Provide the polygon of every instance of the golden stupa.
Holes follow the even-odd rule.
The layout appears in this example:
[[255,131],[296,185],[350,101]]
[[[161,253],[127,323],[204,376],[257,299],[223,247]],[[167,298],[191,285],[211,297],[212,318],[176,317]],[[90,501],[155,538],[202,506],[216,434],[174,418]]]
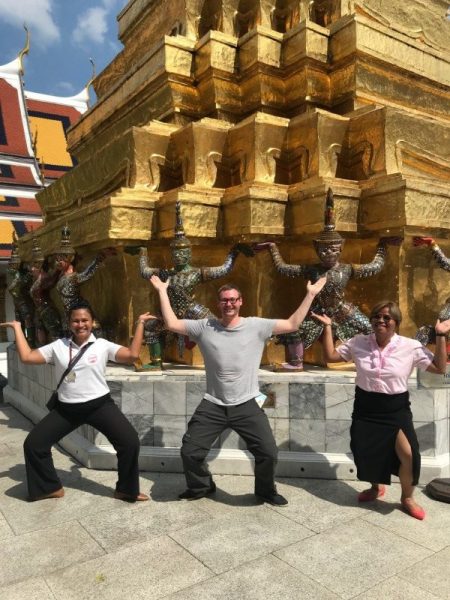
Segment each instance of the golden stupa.
[[[450,115],[450,23],[446,18],[447,0],[183,0],[131,0],[117,17],[122,50],[93,83],[98,101],[69,132],[69,151],[79,162],[73,170],[37,195],[46,223],[37,233],[41,247],[49,254],[58,246],[62,225],[69,224],[73,245],[87,261],[99,248],[147,245],[151,266],[170,266],[169,242],[173,235],[176,201],[181,201],[185,231],[193,245],[193,265],[220,265],[233,242],[276,240],[286,262],[298,264],[316,261],[311,241],[322,229],[325,194],[330,186],[335,194],[336,228],[346,239],[342,261],[352,264],[371,261],[379,236],[394,235],[405,238],[401,247],[390,247],[385,268],[378,276],[349,285],[346,297],[365,311],[373,302],[388,297],[399,302],[404,314],[402,333],[413,334],[419,325],[434,321],[448,294],[449,276],[432,261],[428,249],[412,248],[413,235],[431,235],[450,254]],[[102,322],[114,323],[118,342],[128,337],[136,314],[151,307],[151,286],[140,277],[137,257],[121,251],[83,289]],[[285,316],[295,307],[304,290],[303,279],[288,280],[276,273],[268,252],[251,259],[240,256],[231,278],[244,290],[246,315]],[[214,283],[198,287],[198,299],[214,309]],[[31,236],[22,239],[23,255],[31,254]]]

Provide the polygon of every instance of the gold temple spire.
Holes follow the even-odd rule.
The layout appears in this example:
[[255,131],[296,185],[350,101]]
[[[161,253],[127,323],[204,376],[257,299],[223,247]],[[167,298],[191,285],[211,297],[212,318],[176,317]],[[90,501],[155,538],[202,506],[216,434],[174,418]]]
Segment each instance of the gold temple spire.
[[18,58],[20,62],[20,75],[23,76],[24,74],[23,58],[24,56],[29,54],[30,46],[30,34],[26,24],[23,25],[24,29],[26,33],[26,38],[25,45],[18,55]]
[[94,60],[91,58],[89,58],[89,60],[92,66],[92,74],[90,79],[86,85],[86,87],[85,88],[88,93],[88,107],[90,103],[89,100],[89,89],[92,85],[94,80],[95,80],[96,74],[96,68]]

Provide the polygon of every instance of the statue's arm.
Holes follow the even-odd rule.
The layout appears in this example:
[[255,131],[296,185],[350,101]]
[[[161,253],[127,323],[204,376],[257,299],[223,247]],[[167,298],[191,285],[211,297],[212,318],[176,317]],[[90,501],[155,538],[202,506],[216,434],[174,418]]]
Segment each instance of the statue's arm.
[[431,253],[435,261],[439,267],[447,271],[450,271],[450,260],[444,253],[434,239],[430,237],[414,237],[413,242],[414,246],[429,246],[431,250]]
[[105,257],[100,252],[94,259],[83,271],[74,273],[77,283],[81,284],[91,279],[100,266],[103,262]]
[[160,275],[160,269],[154,268],[148,266],[148,253],[147,248],[141,246],[139,253],[139,261],[140,273],[143,278],[147,280],[153,275]]
[[379,240],[374,258],[370,263],[362,264],[352,264],[352,276],[357,279],[367,278],[377,274],[383,269],[387,252],[387,245],[400,245],[402,240],[400,237],[384,237]]
[[205,281],[219,278],[224,276],[231,272],[237,257],[240,252],[248,256],[253,256],[254,253],[250,246],[246,244],[235,244],[230,250],[222,265],[213,267],[203,267],[201,270],[201,276],[203,281]]
[[275,243],[271,242],[269,245],[269,247],[273,262],[277,271],[283,275],[290,277],[296,277],[305,275],[309,265],[293,265],[285,263],[282,257],[278,248]]

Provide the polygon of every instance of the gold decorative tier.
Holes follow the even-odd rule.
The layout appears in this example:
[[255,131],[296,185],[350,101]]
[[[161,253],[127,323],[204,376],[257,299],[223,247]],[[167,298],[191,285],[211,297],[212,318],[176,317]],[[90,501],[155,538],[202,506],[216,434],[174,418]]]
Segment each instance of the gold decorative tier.
[[[328,186],[334,190],[337,229],[346,239],[342,262],[370,261],[379,236],[400,235],[405,239],[402,248],[390,248],[385,270],[376,277],[348,285],[347,298],[365,310],[372,301],[388,296],[399,301],[405,314],[403,331],[410,333],[437,313],[436,304],[425,291],[431,280],[439,301],[446,295],[449,275],[425,260],[426,250],[410,248],[412,235],[431,235],[449,253],[450,153],[450,22],[445,18],[448,2],[440,0],[401,2],[397,0],[171,0],[131,0],[117,17],[123,49],[93,82],[99,100],[68,133],[69,149],[77,158],[78,166],[38,195],[46,223],[39,232],[41,247],[50,254],[56,246],[62,224],[70,225],[73,245],[85,256],[102,247],[148,246],[151,265],[169,266],[168,241],[173,235],[176,201],[181,201],[185,230],[193,245],[193,265],[219,265],[232,242],[275,239],[287,263],[302,264],[316,260],[310,241],[322,229],[324,200]],[[239,257],[232,277],[243,289],[248,313],[282,317],[294,308],[305,287],[303,280],[288,280],[276,274],[268,255],[262,254],[251,260]],[[121,253],[103,269],[118,278],[119,287],[127,290],[122,308],[114,311],[125,322],[147,306],[150,290],[138,274],[135,258]],[[213,283],[199,287],[198,296],[214,310]],[[88,291],[96,298],[103,293],[98,283],[90,282]],[[24,254],[31,253],[31,238],[22,239]]]

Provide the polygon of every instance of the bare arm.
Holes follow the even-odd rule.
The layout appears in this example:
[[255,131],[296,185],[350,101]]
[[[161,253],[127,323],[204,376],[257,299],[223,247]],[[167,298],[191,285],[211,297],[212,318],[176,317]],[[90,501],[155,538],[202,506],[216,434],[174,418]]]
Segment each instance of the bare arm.
[[150,279],[150,282],[157,291],[159,295],[161,310],[167,329],[175,333],[183,335],[187,335],[187,331],[184,320],[177,318],[171,306],[167,291],[169,280],[163,282],[157,275],[153,275]]
[[135,333],[131,343],[129,347],[122,347],[116,352],[115,361],[119,363],[131,363],[138,359],[142,344],[145,324],[148,320],[157,318],[148,312],[140,315],[137,321]]
[[297,331],[299,327],[309,312],[311,305],[315,297],[323,288],[326,282],[326,277],[322,277],[313,284],[308,281],[307,288],[307,292],[303,300],[295,312],[287,319],[281,320],[277,320],[273,332],[274,335],[284,334]]
[[45,364],[46,362],[44,357],[38,349],[31,349],[26,339],[19,321],[12,321],[0,324],[1,327],[10,327],[14,330],[16,346],[19,357],[22,362],[26,364]]
[[441,322],[437,321],[435,328],[436,334],[436,344],[434,357],[433,361],[426,370],[432,373],[444,374],[446,371],[447,358],[446,337],[450,329],[450,319]]
[[324,357],[327,363],[337,362],[341,362],[344,360],[340,354],[336,350],[334,344],[332,332],[332,322],[330,318],[326,315],[320,315],[315,313],[311,313],[314,318],[319,321],[323,324],[323,331],[322,344],[324,353]]

